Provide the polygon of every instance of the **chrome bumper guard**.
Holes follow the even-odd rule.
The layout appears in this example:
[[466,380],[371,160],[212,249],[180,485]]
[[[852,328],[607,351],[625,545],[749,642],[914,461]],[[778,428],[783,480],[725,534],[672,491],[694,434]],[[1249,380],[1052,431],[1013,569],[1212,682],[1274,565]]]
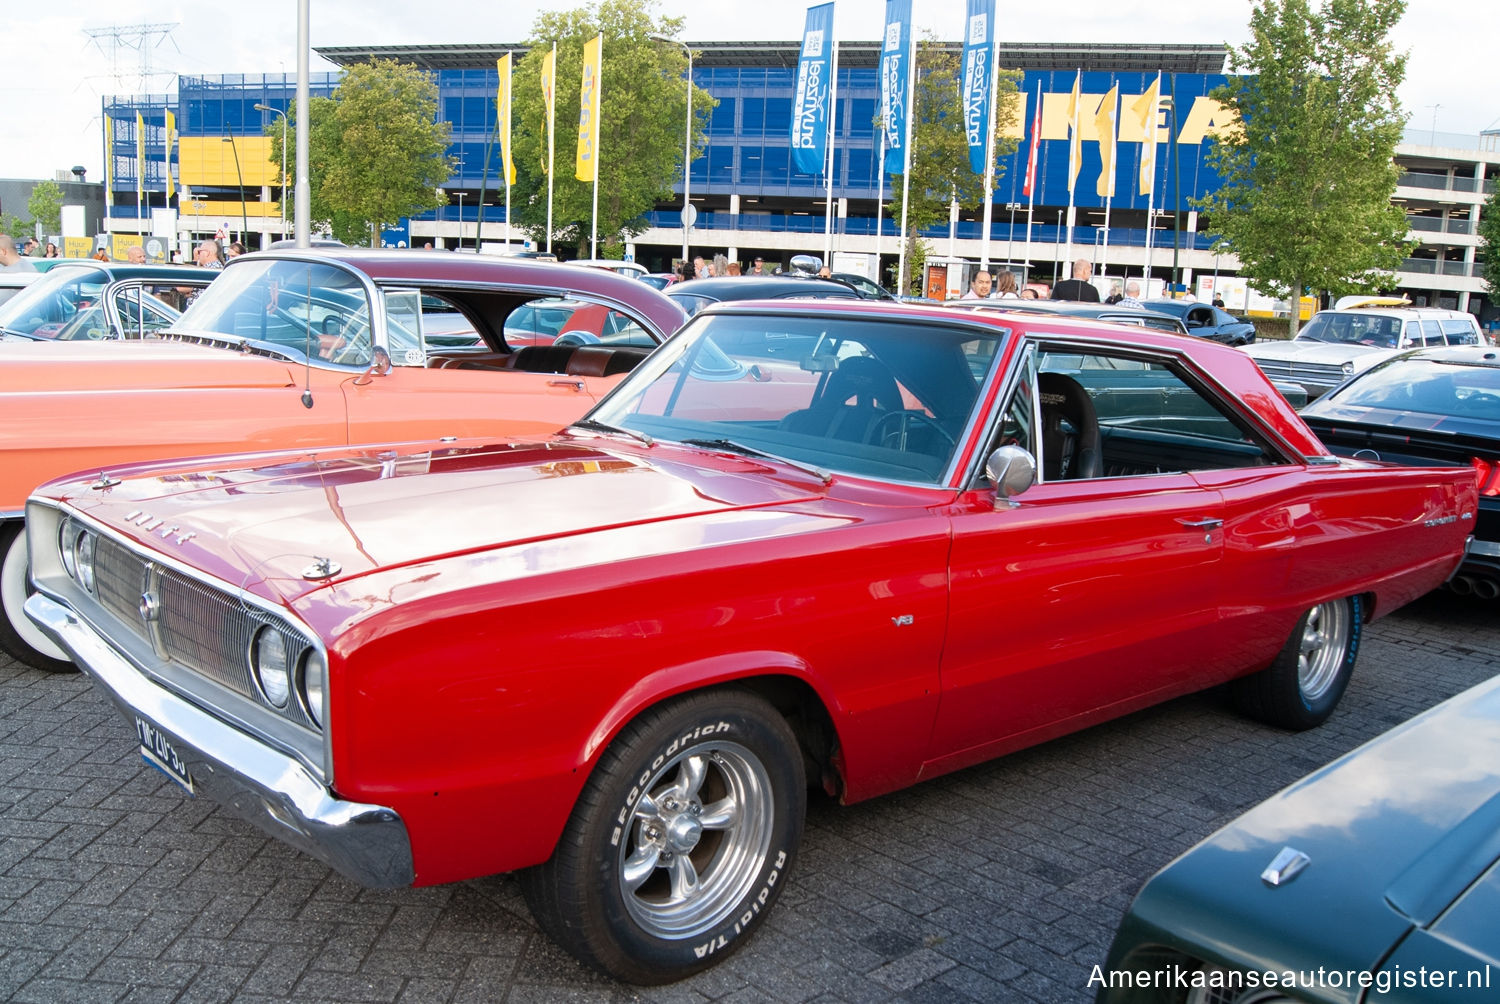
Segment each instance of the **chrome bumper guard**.
[[167,735],[192,775],[194,788],[276,838],[320,860],[355,881],[369,887],[390,888],[412,885],[415,877],[410,841],[404,822],[393,808],[338,799],[299,761],[230,726],[150,680],[66,606],[40,593],[26,600],[25,613],[107,692],[129,720],[140,714]]

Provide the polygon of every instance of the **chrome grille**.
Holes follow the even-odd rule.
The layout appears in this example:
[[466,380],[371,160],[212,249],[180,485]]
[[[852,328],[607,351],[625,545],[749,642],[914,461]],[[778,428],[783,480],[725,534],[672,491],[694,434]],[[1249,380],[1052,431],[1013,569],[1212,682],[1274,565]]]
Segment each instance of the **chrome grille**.
[[1256,363],[1266,375],[1274,379],[1285,379],[1297,382],[1306,382],[1318,385],[1331,386],[1341,383],[1345,378],[1341,365],[1299,362],[1294,360],[1266,358],[1256,358]]
[[[236,596],[140,556],[115,539],[101,534],[97,538],[95,557],[95,595],[100,604],[132,634],[166,660],[234,692],[298,724],[316,728],[295,699],[279,710],[266,701],[252,680],[247,654],[256,631],[267,624],[278,628],[293,644],[293,665],[300,656],[295,645],[308,646],[302,633],[287,621]],[[153,627],[141,615],[142,596],[148,590],[157,593],[160,614]]]

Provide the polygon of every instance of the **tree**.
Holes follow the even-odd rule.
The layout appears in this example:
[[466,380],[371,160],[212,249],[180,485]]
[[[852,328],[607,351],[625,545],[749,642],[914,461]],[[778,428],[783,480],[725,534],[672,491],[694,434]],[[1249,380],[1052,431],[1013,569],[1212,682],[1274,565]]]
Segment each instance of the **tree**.
[[1237,254],[1243,275],[1264,292],[1292,297],[1291,334],[1295,337],[1299,316],[1295,300],[1306,290],[1334,294],[1387,289],[1408,248],[1405,213],[1390,201],[1399,175],[1393,157],[1405,120],[1396,92],[1405,75],[1406,57],[1393,51],[1389,36],[1406,9],[1405,0],[1323,0],[1315,12],[1307,0],[1258,0],[1251,13],[1251,41],[1232,51],[1237,75],[1212,95],[1239,115],[1238,125],[1218,135],[1207,157],[1224,184],[1194,204],[1207,215],[1205,230],[1216,235],[1215,252]]
[[1482,206],[1477,226],[1480,249],[1484,255],[1483,275],[1492,297],[1500,294],[1500,200],[1497,200],[1497,193],[1492,192]]
[[[309,103],[309,216],[313,224],[349,244],[378,244],[379,230],[397,221],[447,204],[439,189],[452,171],[446,155],[450,125],[437,119],[438,90],[434,79],[414,66],[379,58],[351,66],[330,98],[313,98]],[[272,161],[280,164],[282,129],[268,126]]]
[[[681,175],[686,121],[686,56],[679,46],[650,39],[652,35],[671,37],[681,30],[682,19],[657,17],[657,0],[598,0],[591,9],[540,13],[534,22],[527,55],[519,61],[513,76],[512,138],[517,179],[511,194],[513,210],[527,234],[541,243],[547,240],[547,125],[540,81],[543,61],[556,42],[555,100],[556,120],[555,143],[556,173],[553,185],[553,241],[576,245],[580,257],[587,257],[593,210],[593,183],[575,180],[578,106],[583,44],[601,33],[604,39],[601,84],[598,233],[603,257],[618,253],[617,242],[647,230],[646,212],[672,197],[673,185]],[[693,95],[693,149],[701,146],[716,99],[696,86]]]
[[40,225],[44,233],[49,235],[59,233],[61,228],[61,209],[63,201],[63,191],[54,181],[45,180],[34,184],[28,200],[27,209],[36,223]]
[[[910,195],[907,213],[907,272],[898,294],[906,295],[912,281],[919,278],[927,254],[919,252],[918,233],[948,220],[952,202],[982,210],[985,195],[983,175],[971,170],[960,90],[960,56],[957,51],[929,36],[919,44],[917,56],[918,75],[915,92]],[[1014,153],[1018,140],[1006,134],[1019,115],[1018,71],[1000,70],[996,75],[995,103],[994,184],[997,188],[1005,167],[1005,160]],[[901,177],[891,176],[892,193],[901,193]],[[899,215],[899,200],[890,211]]]

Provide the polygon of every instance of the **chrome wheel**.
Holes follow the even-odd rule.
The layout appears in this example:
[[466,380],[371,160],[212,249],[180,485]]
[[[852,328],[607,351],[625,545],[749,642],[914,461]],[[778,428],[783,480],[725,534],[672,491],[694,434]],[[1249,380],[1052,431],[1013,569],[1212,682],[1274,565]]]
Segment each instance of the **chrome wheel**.
[[652,773],[634,809],[620,847],[618,875],[622,897],[630,916],[648,933],[663,940],[693,937],[724,921],[738,909],[756,881],[769,853],[773,820],[771,780],[761,760],[743,745],[727,742],[699,746],[664,763]]
[[1310,611],[1305,621],[1297,657],[1297,676],[1300,693],[1307,702],[1315,702],[1321,699],[1340,678],[1348,653],[1348,642],[1352,623],[1348,604],[1342,601],[1321,604]]

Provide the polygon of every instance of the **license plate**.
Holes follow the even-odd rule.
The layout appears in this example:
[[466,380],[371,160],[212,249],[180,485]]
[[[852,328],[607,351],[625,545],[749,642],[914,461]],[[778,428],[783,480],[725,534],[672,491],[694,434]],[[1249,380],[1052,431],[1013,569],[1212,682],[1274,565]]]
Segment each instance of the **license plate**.
[[135,723],[141,746],[141,754],[144,760],[161,771],[184,788],[190,794],[194,794],[193,781],[185,763],[165,735],[149,721],[137,716]]

